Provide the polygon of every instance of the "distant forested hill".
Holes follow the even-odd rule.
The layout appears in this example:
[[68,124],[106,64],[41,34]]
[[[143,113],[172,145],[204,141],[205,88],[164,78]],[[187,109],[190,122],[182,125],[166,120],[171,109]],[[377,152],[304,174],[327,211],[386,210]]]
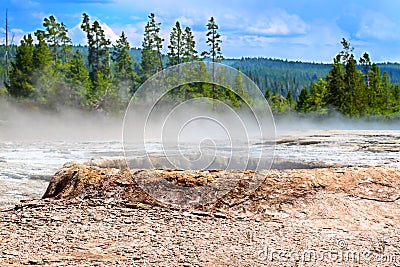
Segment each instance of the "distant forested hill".
[[[257,84],[260,89],[264,92],[268,89],[281,95],[286,96],[288,91],[291,90],[295,99],[299,96],[301,90],[305,87],[310,88],[314,82],[318,81],[319,78],[324,78],[331,68],[331,64],[317,63],[310,63],[267,58],[243,58],[241,59],[226,59],[224,63],[234,68],[240,68],[242,72],[248,76]],[[378,63],[381,72],[387,71],[389,75],[391,82],[395,84],[400,84],[400,63]]]
[[[257,84],[260,89],[264,92],[268,89],[281,95],[286,96],[288,91],[291,90],[295,99],[297,99],[301,91],[305,87],[310,88],[314,82],[318,81],[319,78],[324,78],[331,68],[331,64],[321,63],[313,63],[267,58],[254,58],[247,57],[240,59],[225,59],[223,63],[235,68],[240,68],[242,72],[248,76]],[[391,82],[400,86],[400,63],[378,63],[381,72],[387,71],[389,75]],[[131,48],[130,53],[135,64],[134,68],[137,72],[141,61],[141,49],[137,48]],[[4,45],[0,45],[0,76],[4,77],[6,68],[5,61],[5,52],[6,50]],[[87,46],[74,46],[73,51],[79,50],[82,54],[84,59],[87,60]],[[15,55],[15,50],[16,46],[12,46],[9,50],[11,58]]]
[[381,71],[381,73],[388,72],[390,79],[391,82],[397,85],[400,85],[400,64],[398,63],[379,63],[377,64]]

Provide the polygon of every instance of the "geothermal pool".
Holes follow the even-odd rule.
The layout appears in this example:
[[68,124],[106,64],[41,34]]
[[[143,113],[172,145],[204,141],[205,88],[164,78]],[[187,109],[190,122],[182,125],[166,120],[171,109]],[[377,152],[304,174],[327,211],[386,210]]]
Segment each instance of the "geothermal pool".
[[[294,131],[278,132],[276,137],[275,158],[272,168],[303,168],[333,166],[372,166],[393,165],[400,166],[400,130],[311,130],[307,131]],[[121,141],[8,141],[1,141],[0,146],[0,207],[17,203],[22,199],[39,198],[44,193],[52,174],[65,163],[71,161],[84,162],[98,158],[122,158],[124,154]],[[252,141],[250,156],[257,155],[256,151],[271,150],[271,142],[259,141]],[[161,145],[157,143],[148,143],[147,147],[151,151],[151,155],[158,155]],[[130,146],[128,155],[133,158],[142,156],[140,150],[135,151],[135,146]],[[271,157],[270,153],[266,153],[263,157]]]

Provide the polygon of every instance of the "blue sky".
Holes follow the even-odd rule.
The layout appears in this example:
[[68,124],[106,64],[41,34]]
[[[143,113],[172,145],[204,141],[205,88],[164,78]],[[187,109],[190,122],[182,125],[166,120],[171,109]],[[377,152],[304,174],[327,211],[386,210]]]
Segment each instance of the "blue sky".
[[0,17],[0,43],[4,42],[5,9],[8,9],[9,23],[15,43],[25,34],[41,28],[44,17],[53,15],[69,27],[69,34],[75,43],[84,43],[84,36],[79,27],[83,12],[88,13],[92,20],[98,20],[111,40],[115,40],[124,29],[132,46],[139,47],[141,43],[144,25],[150,12],[155,13],[158,21],[162,23],[162,35],[165,39],[164,48],[168,45],[168,34],[177,19],[184,26],[190,26],[194,32],[199,53],[206,48],[204,44],[207,19],[214,15],[223,39],[222,50],[225,57],[258,56],[294,60],[321,62],[331,62],[333,57],[341,50],[340,41],[342,37],[348,39],[355,48],[355,55],[359,58],[364,51],[368,52],[374,62],[396,61],[400,63],[400,1],[378,0],[371,1],[367,0],[247,0],[243,1],[233,0],[204,0],[200,1],[178,0],[55,0],[0,0],[0,10],[4,15]]

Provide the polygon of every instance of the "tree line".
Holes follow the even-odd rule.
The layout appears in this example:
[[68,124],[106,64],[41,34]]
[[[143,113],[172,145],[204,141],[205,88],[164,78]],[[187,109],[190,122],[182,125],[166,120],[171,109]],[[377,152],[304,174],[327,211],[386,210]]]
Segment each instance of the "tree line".
[[[92,22],[89,16],[85,12],[82,16],[81,30],[86,34],[87,40],[86,48],[88,53],[83,53],[73,45],[65,25],[57,21],[54,15],[44,19],[42,28],[31,34],[25,35],[15,50],[15,56],[11,63],[11,70],[5,77],[5,87],[9,95],[19,100],[28,101],[49,108],[56,108],[60,106],[71,106],[91,110],[103,110],[109,112],[123,111],[132,95],[142,83],[154,74],[166,67],[186,62],[194,62],[200,59],[215,62],[221,62],[223,58],[221,51],[221,39],[215,19],[211,17],[206,26],[208,31],[206,43],[210,49],[198,54],[194,37],[191,27],[182,28],[178,20],[170,33],[170,41],[166,57],[162,53],[164,40],[160,35],[160,24],[153,13],[148,16],[148,20],[145,26],[141,50],[141,60],[140,64],[135,63],[130,52],[131,48],[126,35],[123,31],[114,45],[106,36],[103,29],[98,21]],[[213,91],[210,86],[202,85],[189,85],[184,88],[186,98],[203,93],[207,96],[212,97]]]
[[360,117],[364,116],[380,118],[398,117],[400,113],[400,85],[391,82],[391,76],[396,82],[399,69],[398,64],[378,64],[372,62],[370,55],[365,51],[357,61],[353,47],[344,37],[341,41],[342,49],[334,58],[331,65],[323,64],[291,62],[259,58],[244,58],[234,61],[232,65],[236,67],[240,66],[245,74],[249,75],[261,89],[265,92],[265,96],[275,114],[283,114],[293,112],[323,116],[338,111],[347,116],[354,117]]
[[[168,50],[166,56],[162,53],[165,40],[160,36],[161,26],[153,13],[148,16],[142,41],[140,62],[135,62],[131,54],[132,49],[123,31],[114,45],[106,36],[98,20],[93,22],[85,12],[82,16],[81,30],[86,34],[87,42],[84,49],[74,46],[68,35],[67,27],[53,16],[43,19],[43,28],[23,37],[19,46],[12,46],[14,55],[9,73],[4,74],[6,93],[14,98],[55,109],[60,106],[70,106],[90,110],[101,110],[109,112],[117,112],[123,110],[138,87],[151,76],[164,68],[182,63],[203,60],[227,63],[248,75],[265,93],[265,97],[271,105],[273,112],[278,114],[290,112],[326,114],[333,110],[339,111],[346,115],[359,117],[367,115],[386,116],[399,114],[400,106],[400,87],[392,83],[386,70],[382,74],[378,64],[372,63],[368,53],[364,53],[357,61],[353,48],[347,40],[341,39],[343,49],[334,57],[332,65],[319,66],[308,63],[307,68],[312,71],[301,71],[305,63],[301,63],[296,78],[289,78],[290,66],[271,74],[268,61],[261,59],[244,59],[237,61],[224,60],[221,49],[222,40],[215,20],[212,16],[207,23],[206,43],[209,49],[198,54],[194,36],[190,27],[182,27],[178,20],[170,32]],[[234,106],[241,106],[243,95],[239,96],[227,88],[210,84],[187,84],[174,89],[166,96],[165,101],[173,101],[202,96],[227,101]],[[199,66],[200,75],[210,75],[204,66]],[[238,79],[234,86],[244,87]]]
[[356,57],[353,52],[354,49],[348,41],[343,38],[341,42],[343,49],[335,56],[330,70],[324,79],[321,78],[311,86],[311,91],[307,88],[303,88],[296,104],[295,109],[300,112],[315,112],[323,114],[328,112],[333,109],[339,111],[348,116],[356,117],[369,116],[392,116],[400,114],[400,87],[391,83],[388,72],[384,71],[382,76],[380,69],[377,64],[372,62],[369,54],[365,51],[357,61]]

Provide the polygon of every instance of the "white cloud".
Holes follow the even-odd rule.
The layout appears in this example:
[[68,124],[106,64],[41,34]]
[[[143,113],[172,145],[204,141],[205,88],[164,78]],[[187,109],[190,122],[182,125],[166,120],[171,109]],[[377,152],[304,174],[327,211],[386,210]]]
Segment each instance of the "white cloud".
[[120,35],[123,30],[125,34],[132,48],[133,47],[137,47],[141,46],[141,42],[142,42],[144,28],[145,22],[140,22],[135,24],[131,24],[119,25],[120,24],[110,25],[110,26],[114,31]]
[[[79,44],[83,45],[87,44],[87,42],[86,33],[79,27],[82,25],[78,24],[77,25],[73,27],[68,30],[68,35],[71,39],[74,44]],[[105,36],[113,42],[115,43],[115,41],[120,38],[119,37],[112,28],[105,23],[101,22],[99,22],[101,27],[104,31]]]
[[100,23],[100,25],[104,31],[105,36],[109,39],[114,43],[119,39],[119,36],[115,33],[111,27],[110,27],[105,23]]
[[[14,28],[13,29],[9,29],[9,35],[8,40],[9,44],[19,44],[24,35],[28,34],[29,33],[25,33],[22,29],[18,29]],[[3,37],[1,40],[2,43],[5,43],[5,34],[6,32],[4,28],[0,28],[0,32],[2,33]]]
[[77,25],[73,27],[68,29],[68,35],[71,39],[73,44],[79,44],[83,45],[87,43],[86,35],[82,30],[80,27],[80,24],[77,24]]
[[10,29],[11,34],[12,33],[19,34],[21,34],[25,32],[21,29]]
[[38,1],[27,0],[23,1],[17,0],[11,0],[11,3],[21,8],[27,9],[34,8],[41,5],[40,4]]
[[48,16],[43,12],[32,12],[31,15],[32,17],[37,19],[44,20],[42,19]]
[[397,24],[389,19],[384,15],[380,13],[372,11],[367,11],[363,16],[360,22],[360,27],[357,33],[356,32],[356,37],[361,39],[364,38],[373,38],[381,40],[389,40],[400,39],[400,25]]
[[143,20],[143,18],[142,17],[133,15],[134,16],[130,16],[129,19],[134,20]]
[[348,34],[340,29],[335,23],[330,23],[320,20],[316,20],[307,25],[307,31],[302,34],[281,35],[277,34],[273,35],[249,34],[246,32],[240,32],[234,35],[229,34],[227,39],[223,44],[223,53],[229,57],[254,56],[260,56],[293,60],[297,60],[323,62],[331,62],[333,57],[341,49],[340,41],[343,36],[347,38]]
[[305,34],[309,29],[309,25],[302,20],[298,15],[294,14],[289,14],[285,11],[280,9],[273,12],[274,13],[266,12],[265,16],[258,16],[255,23],[248,23],[244,30],[248,33],[259,35],[275,35],[282,36]]
[[193,19],[183,16],[179,16],[181,17],[178,17],[177,22],[178,20],[181,24],[182,25],[186,26],[190,26],[194,25],[194,23]]

